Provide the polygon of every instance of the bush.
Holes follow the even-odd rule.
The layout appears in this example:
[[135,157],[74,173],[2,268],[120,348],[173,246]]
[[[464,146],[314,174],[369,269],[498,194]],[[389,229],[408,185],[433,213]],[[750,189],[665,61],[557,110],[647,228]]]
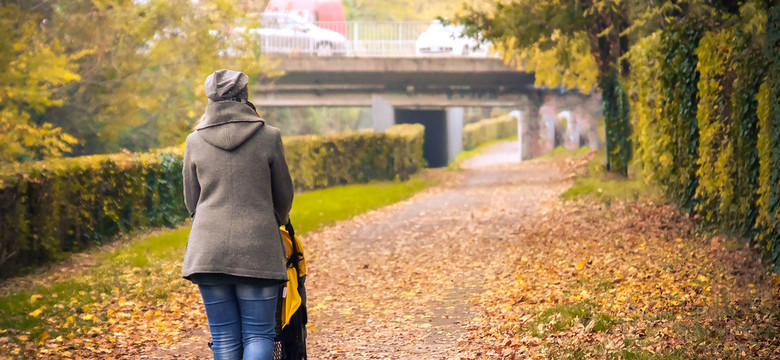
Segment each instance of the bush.
[[422,145],[424,129],[422,125],[405,124],[395,126],[382,133],[367,131],[350,132],[329,136],[317,136],[313,135],[288,137],[284,139],[286,157],[296,191],[305,191],[333,186],[365,182],[378,179],[394,179],[407,180],[409,176],[425,166],[422,154]]
[[512,137],[517,135],[517,123],[516,119],[508,115],[498,117],[484,120],[466,125],[463,131],[463,146],[464,150],[472,150],[482,144],[492,141]]
[[[6,276],[22,267],[37,265],[61,257],[66,253],[104,242],[118,233],[149,226],[170,226],[179,223],[187,216],[182,197],[182,148],[168,148],[153,152],[87,156],[10,165],[0,170],[0,273]],[[419,125],[399,125],[383,133],[357,132],[325,137],[311,136],[284,138],[286,154],[296,190],[303,191],[337,185],[366,182],[376,179],[406,179],[425,165],[422,156],[423,127]]]
[[143,226],[168,226],[180,222],[187,214],[182,202],[181,154],[159,152],[161,153],[100,155],[37,162],[14,166],[0,173],[0,266],[3,274],[9,274],[9,269],[36,264],[61,257],[64,252],[81,249],[90,244],[98,244],[120,232]]

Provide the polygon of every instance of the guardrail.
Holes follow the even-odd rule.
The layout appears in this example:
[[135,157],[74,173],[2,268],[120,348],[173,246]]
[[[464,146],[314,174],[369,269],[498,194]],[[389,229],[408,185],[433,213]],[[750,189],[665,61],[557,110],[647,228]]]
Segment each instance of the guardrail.
[[372,22],[348,21],[346,22],[316,22],[315,25],[344,35],[347,41],[347,56],[416,56],[415,43],[419,36],[430,26],[431,22]]
[[[266,54],[307,55],[327,56],[406,57],[439,55],[460,56],[488,56],[487,47],[472,40],[461,38],[442,30],[433,34],[428,46],[420,54],[416,48],[417,39],[431,26],[431,22],[364,22],[358,21],[328,22],[322,21],[311,24],[291,23],[273,24],[269,26],[249,29],[247,33],[257,36],[262,51]],[[341,34],[337,35],[321,29],[329,30]]]

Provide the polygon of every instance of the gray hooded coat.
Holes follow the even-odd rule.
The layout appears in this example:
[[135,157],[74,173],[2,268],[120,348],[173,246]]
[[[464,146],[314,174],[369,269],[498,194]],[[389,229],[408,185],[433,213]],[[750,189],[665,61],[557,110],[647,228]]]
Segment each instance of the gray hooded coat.
[[286,223],[292,206],[293,188],[285,157],[279,129],[265,124],[251,107],[241,102],[221,100],[220,92],[233,96],[224,87],[241,86],[241,82],[211,81],[211,89],[207,80],[206,89],[210,99],[203,119],[195,131],[187,137],[183,170],[185,203],[193,219],[181,275],[188,280],[194,274],[220,274],[272,280],[287,280],[284,249],[277,222]]

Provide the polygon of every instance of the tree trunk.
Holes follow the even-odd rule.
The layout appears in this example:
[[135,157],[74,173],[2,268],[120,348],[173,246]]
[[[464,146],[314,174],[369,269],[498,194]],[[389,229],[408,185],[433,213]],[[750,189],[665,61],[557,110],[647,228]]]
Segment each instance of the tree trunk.
[[605,125],[606,165],[607,171],[627,177],[628,163],[631,157],[630,128],[630,110],[628,100],[620,80],[621,76],[626,75],[630,69],[627,59],[620,59],[628,51],[629,43],[627,37],[620,35],[629,25],[627,4],[623,2],[616,9],[611,7],[604,7],[596,12],[593,23],[588,30],[591,50],[598,68],[598,82],[603,98],[603,113]]
[[603,100],[603,113],[605,124],[605,140],[607,156],[607,171],[627,177],[628,164],[630,160],[632,147],[630,140],[630,114],[628,98],[619,79],[617,70],[613,70],[611,74],[600,78],[599,87],[601,88]]

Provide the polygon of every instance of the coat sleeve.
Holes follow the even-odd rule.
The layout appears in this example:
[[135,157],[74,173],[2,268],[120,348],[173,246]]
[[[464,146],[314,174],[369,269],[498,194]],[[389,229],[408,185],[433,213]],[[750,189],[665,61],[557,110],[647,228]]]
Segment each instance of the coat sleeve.
[[188,210],[190,217],[194,218],[201,188],[197,177],[196,166],[193,162],[191,156],[191,147],[188,143],[185,147],[182,172],[183,176],[183,186],[185,206]]
[[287,163],[286,163],[283,145],[280,131],[275,134],[275,151],[270,165],[271,169],[271,182],[274,211],[281,224],[286,224],[289,220],[289,213],[292,207],[293,195],[293,186]]

